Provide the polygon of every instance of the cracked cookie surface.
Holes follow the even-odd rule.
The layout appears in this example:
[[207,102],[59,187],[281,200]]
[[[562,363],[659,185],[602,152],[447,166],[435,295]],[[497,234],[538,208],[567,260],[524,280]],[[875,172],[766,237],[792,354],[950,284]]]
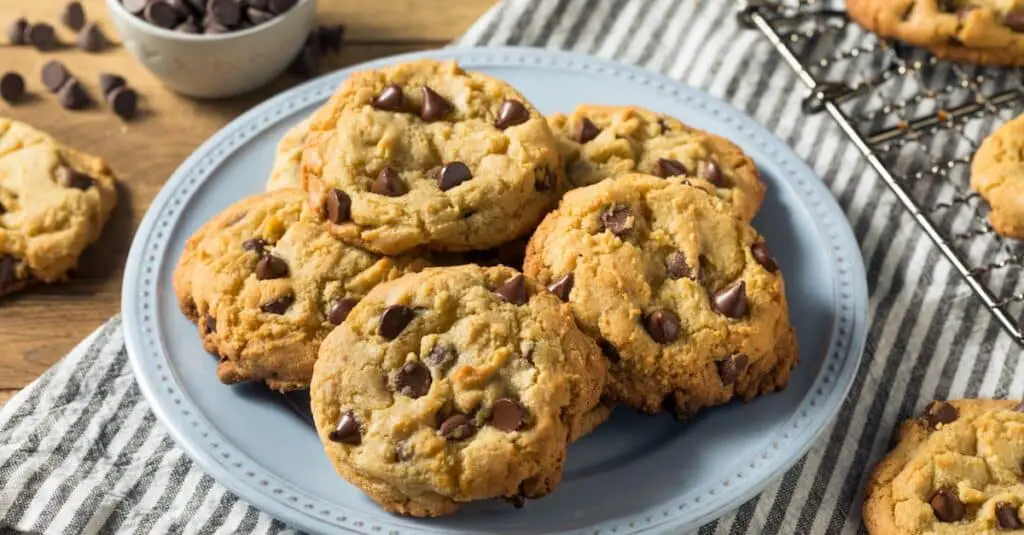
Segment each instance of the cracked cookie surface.
[[327,453],[339,473],[391,512],[417,516],[437,516],[452,513],[464,502],[497,497],[534,498],[548,494],[560,481],[568,443],[607,417],[607,408],[597,406],[605,377],[605,366],[595,342],[577,329],[568,308],[550,293],[507,266],[487,268],[471,265],[428,269],[376,287],[354,308],[348,318],[323,341],[310,392],[315,422]]
[[731,206],[739,217],[747,221],[752,220],[764,198],[765,186],[753,161],[737,146],[725,138],[692,128],[669,116],[636,107],[582,105],[569,115],[555,113],[547,119],[557,137],[560,152],[566,168],[566,183],[569,188],[583,187],[620,174],[638,172],[667,177],[678,176],[713,191]]
[[687,417],[703,407],[724,403],[735,397],[746,400],[784,387],[797,358],[796,338],[790,324],[782,276],[761,237],[749,225],[736,218],[721,200],[700,187],[641,174],[628,174],[566,193],[557,209],[546,217],[528,245],[524,271],[571,305],[578,325],[597,340],[610,365],[606,397],[648,413],[669,409],[678,417]]
[[308,388],[320,342],[363,296],[379,283],[422,268],[426,261],[416,256],[387,258],[338,241],[326,232],[322,223],[308,207],[304,191],[293,187],[256,195],[233,204],[198,230],[188,241],[174,273],[174,287],[182,312],[197,324],[205,349],[221,358],[216,371],[221,381],[228,384],[251,380],[264,381],[272,389],[284,391]]
[[492,248],[528,233],[552,206],[563,177],[554,138],[543,117],[522,95],[504,82],[459,68],[455,63],[424,60],[351,75],[328,103],[313,116],[302,157],[301,176],[312,206],[322,210],[331,232],[343,240],[385,254],[396,254],[422,245],[435,250],[458,251]]
[[1021,511],[1024,501],[1024,416],[1019,401],[975,399],[931,403],[920,416],[904,422],[900,427],[897,445],[876,467],[867,484],[863,518],[871,535],[966,535],[1008,533],[1024,533]]
[[16,291],[35,281],[52,283],[64,280],[70,270],[74,269],[87,246],[97,240],[116,202],[116,187],[113,175],[103,160],[74,150],[62,145],[49,135],[20,122],[0,118],[0,296]]
[[971,176],[971,187],[983,197],[990,205],[989,221],[997,233],[1016,239],[1024,239],[1024,114],[1003,125],[994,133],[983,141],[972,161]]

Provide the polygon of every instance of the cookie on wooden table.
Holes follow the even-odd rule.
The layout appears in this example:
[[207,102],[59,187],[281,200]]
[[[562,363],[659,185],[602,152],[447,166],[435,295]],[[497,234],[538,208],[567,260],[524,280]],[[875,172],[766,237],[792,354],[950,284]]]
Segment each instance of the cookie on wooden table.
[[1024,415],[1019,401],[967,399],[963,400],[932,402],[921,416],[906,421],[900,427],[897,445],[875,468],[867,484],[864,517],[868,532],[874,535],[937,534],[976,535],[1002,533],[1024,533],[1024,472]]
[[595,411],[605,379],[605,364],[594,341],[576,329],[570,310],[552,294],[511,268],[469,266],[430,268],[378,286],[359,302],[346,320],[322,344],[311,388],[312,407],[316,425],[327,453],[338,472],[389,511],[414,516],[437,516],[452,513],[463,503],[490,498],[536,498],[548,494],[561,480],[568,442],[594,426],[603,415]]
[[782,275],[763,240],[750,225],[735,217],[727,204],[701,187],[641,174],[627,174],[568,192],[556,210],[545,218],[528,245],[524,271],[571,305],[580,328],[597,339],[610,365],[606,397],[650,414],[668,408],[678,417],[688,417],[701,408],[726,402],[735,397],[746,400],[784,387],[797,360],[797,342],[790,322]]
[[108,166],[99,158],[82,153],[62,145],[49,135],[20,122],[0,118],[0,296],[16,291],[35,281],[53,283],[65,280],[71,270],[75,269],[86,247],[98,239],[117,198],[115,180]]
[[243,199],[208,222],[189,239],[174,274],[174,287],[182,310],[189,319],[196,323],[206,349],[221,359],[216,370],[221,381],[228,384],[251,380],[264,381],[272,389],[284,391],[308,388],[320,342],[335,325],[341,322],[355,303],[377,284],[425,266],[425,260],[415,256],[387,258],[338,241],[326,232],[322,223],[308,207],[304,191],[294,188],[277,190]]
[[309,119],[299,123],[286,132],[277,145],[275,157],[270,176],[266,185],[266,191],[285,188],[301,188],[301,180],[299,170],[303,145],[305,141],[309,126]]
[[737,215],[747,221],[751,221],[760,207],[765,194],[765,186],[753,161],[737,146],[725,138],[692,128],[669,116],[636,107],[582,105],[569,115],[555,114],[549,117],[549,122],[558,139],[560,152],[566,167],[566,183],[569,188],[583,187],[623,173],[640,172],[666,178],[678,176],[713,191],[732,206]]
[[926,48],[938,57],[956,61],[994,65],[1024,65],[1024,4],[1016,0],[847,0],[846,8],[851,18],[865,28],[884,38],[892,38]]
[[1016,239],[1024,239],[1024,115],[1005,124],[983,142],[973,158],[971,172],[971,187],[983,197],[990,205],[989,221],[997,233]]
[[529,233],[552,206],[563,177],[554,138],[542,114],[509,84],[480,74],[464,71],[453,62],[423,60],[351,75],[332,99],[314,115],[302,157],[301,176],[312,205],[322,210],[331,230],[339,239],[385,254],[395,254],[421,246],[436,250],[459,251],[491,248]]

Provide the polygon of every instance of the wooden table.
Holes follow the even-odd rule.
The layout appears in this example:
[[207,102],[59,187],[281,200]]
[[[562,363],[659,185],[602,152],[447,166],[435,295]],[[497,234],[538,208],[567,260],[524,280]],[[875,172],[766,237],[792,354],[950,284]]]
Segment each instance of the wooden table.
[[[204,140],[239,114],[272,95],[302,81],[285,75],[263,90],[231,100],[195,101],[171,93],[119,46],[94,55],[74,49],[43,53],[29,47],[11,47],[2,33],[0,48],[0,71],[16,70],[25,77],[32,99],[12,107],[0,100],[0,114],[45,129],[64,143],[105,158],[121,181],[120,200],[100,241],[85,252],[78,271],[69,283],[35,288],[0,300],[0,403],[31,382],[110,316],[119,311],[123,267],[135,229],[156,193],[176,167]],[[460,34],[493,4],[493,0],[319,0],[318,24],[344,24],[346,28],[343,53],[323,58],[320,69],[325,72],[373,58],[442,46]],[[140,118],[124,124],[103,106],[77,112],[65,111],[42,86],[39,76],[41,66],[50,59],[59,59],[85,84],[91,95],[99,95],[97,73],[104,71],[122,74],[141,95]],[[64,0],[0,0],[0,29],[16,17],[54,23],[62,40],[74,43],[73,34],[57,22]],[[82,0],[89,18],[102,21],[104,32],[116,40],[103,0]]]

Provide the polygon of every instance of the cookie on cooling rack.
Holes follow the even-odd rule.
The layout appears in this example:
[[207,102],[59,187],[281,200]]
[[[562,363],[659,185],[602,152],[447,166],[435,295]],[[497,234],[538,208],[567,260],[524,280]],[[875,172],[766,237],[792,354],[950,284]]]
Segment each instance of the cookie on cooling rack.
[[74,150],[60,144],[52,137],[23,123],[0,118],[0,295],[12,293],[36,281],[47,283],[61,282],[74,269],[87,246],[97,240],[116,202],[115,179],[103,160]]
[[181,309],[189,319],[196,323],[206,349],[221,358],[216,371],[221,381],[228,384],[251,380],[263,381],[272,389],[283,391],[307,388],[320,342],[335,325],[340,324],[357,301],[379,283],[422,268],[426,262],[417,256],[388,258],[342,243],[329,235],[307,205],[304,191],[289,187],[250,197],[231,206],[198,230],[187,243],[174,274],[174,287]]
[[928,49],[940,58],[987,65],[1024,65],[1024,5],[1014,0],[846,0],[847,10],[851,18],[865,28],[885,38],[893,38]]
[[1005,124],[983,142],[972,160],[971,175],[971,187],[983,197],[990,205],[989,221],[995,231],[1002,235],[1017,239],[1024,239],[1024,115]]
[[966,535],[1011,532],[1020,533],[1024,528],[1024,487],[1021,483],[1024,464],[1024,414],[1019,401],[968,399],[945,402],[932,402],[921,416],[904,422],[900,428],[897,446],[878,465],[868,481],[864,509],[865,524],[872,535],[893,535],[935,533],[953,533]]
[[566,183],[569,188],[583,187],[622,173],[641,172],[664,177],[680,176],[709,188],[734,208],[736,214],[747,221],[752,220],[764,198],[765,186],[753,161],[738,147],[727,139],[692,128],[669,116],[636,107],[582,105],[569,115],[555,113],[549,117],[549,122],[558,139],[560,152],[566,166]]
[[359,302],[346,320],[323,341],[310,392],[314,419],[327,453],[338,472],[389,511],[414,516],[437,516],[452,513],[465,502],[500,497],[514,499],[544,497],[560,482],[568,443],[606,418],[608,407],[597,406],[607,372],[596,343],[577,329],[569,309],[557,297],[511,268],[469,266],[430,268],[378,286]]
[[309,118],[292,127],[277,144],[275,157],[270,176],[266,185],[266,191],[285,188],[301,188],[301,180],[299,170],[303,145],[305,141],[309,126]]
[[597,340],[610,365],[606,397],[650,414],[666,408],[681,418],[736,397],[746,400],[784,387],[797,358],[797,343],[789,318],[782,276],[764,241],[748,223],[736,218],[724,202],[700,187],[641,174],[627,174],[568,192],[557,209],[545,218],[528,245],[524,271],[572,306],[578,325]]

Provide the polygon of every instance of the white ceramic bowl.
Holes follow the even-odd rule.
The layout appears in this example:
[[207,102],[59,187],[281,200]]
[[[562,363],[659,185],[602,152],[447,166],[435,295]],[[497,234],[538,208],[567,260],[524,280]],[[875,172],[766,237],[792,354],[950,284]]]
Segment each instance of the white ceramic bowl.
[[189,96],[201,98],[217,98],[233,96],[253,90],[267,83],[281,73],[288,66],[304,43],[315,21],[316,8],[315,0],[301,0],[288,11],[266,23],[242,31],[211,35],[182,33],[158,27],[134,16],[124,8],[119,0],[105,0],[111,17],[126,48],[149,70],[173,91]]

